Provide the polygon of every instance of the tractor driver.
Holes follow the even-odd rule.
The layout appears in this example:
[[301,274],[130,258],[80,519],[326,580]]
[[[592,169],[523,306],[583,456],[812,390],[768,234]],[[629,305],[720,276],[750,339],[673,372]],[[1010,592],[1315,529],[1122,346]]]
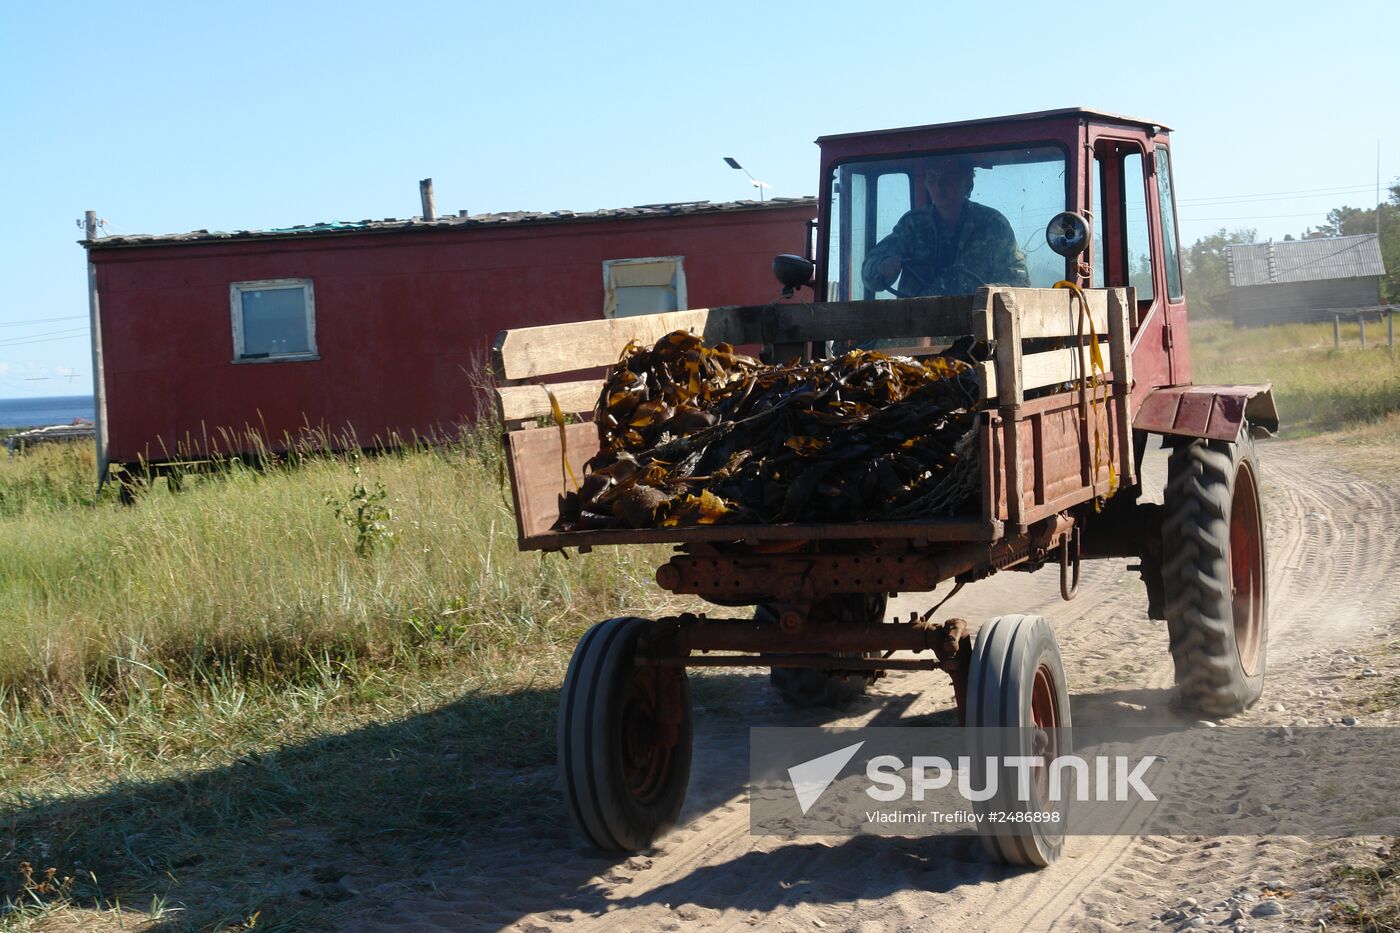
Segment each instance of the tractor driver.
[[889,288],[900,297],[970,294],[985,285],[1027,286],[1029,282],[1024,254],[1020,249],[1010,223],[999,211],[970,200],[974,179],[974,164],[969,157],[952,156],[929,161],[923,178],[930,197],[929,204],[907,211],[890,233],[871,250],[861,266],[864,285],[876,292]]

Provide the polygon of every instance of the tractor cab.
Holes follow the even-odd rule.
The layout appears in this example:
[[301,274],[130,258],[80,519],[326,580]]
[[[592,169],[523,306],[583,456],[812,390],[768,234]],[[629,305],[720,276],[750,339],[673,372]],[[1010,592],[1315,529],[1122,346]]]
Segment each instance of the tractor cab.
[[984,285],[1050,287],[1064,279],[1085,288],[1131,287],[1136,295],[1130,319],[1138,380],[1151,385],[1180,385],[1190,381],[1186,318],[1172,184],[1169,130],[1162,124],[1085,109],[1064,110],[819,138],[822,176],[816,290],[827,301],[852,301],[969,293]]

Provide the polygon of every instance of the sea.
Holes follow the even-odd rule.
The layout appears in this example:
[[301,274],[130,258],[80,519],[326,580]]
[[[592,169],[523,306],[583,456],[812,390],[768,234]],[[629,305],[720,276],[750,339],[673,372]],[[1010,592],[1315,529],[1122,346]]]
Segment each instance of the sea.
[[24,428],[71,424],[78,418],[95,420],[95,407],[93,395],[52,397],[0,398],[0,428]]

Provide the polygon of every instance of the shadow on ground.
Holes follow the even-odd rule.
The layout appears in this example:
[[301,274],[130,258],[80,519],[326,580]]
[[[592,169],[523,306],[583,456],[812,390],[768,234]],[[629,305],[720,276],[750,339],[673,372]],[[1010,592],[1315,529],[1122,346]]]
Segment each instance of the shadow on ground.
[[147,930],[219,929],[257,917],[256,929],[314,929],[328,926],[325,915],[340,902],[385,885],[412,888],[441,853],[490,835],[507,814],[544,811],[556,823],[561,816],[553,791],[554,721],[558,689],[528,689],[505,694],[472,694],[429,712],[239,759],[234,764],[159,781],[118,783],[96,794],[23,801],[0,812],[0,893],[14,901],[25,901],[19,865],[27,860],[39,876],[50,865],[74,879],[70,898],[78,908],[102,909],[116,903],[140,913],[155,901],[173,908]]
[[[695,869],[694,875],[630,900],[604,899],[596,880],[610,871],[625,870],[625,857],[587,849],[570,828],[554,792],[553,733],[557,689],[530,689],[507,694],[472,694],[430,712],[241,759],[232,765],[155,782],[119,784],[97,794],[28,802],[0,814],[4,894],[18,899],[21,861],[76,877],[72,896],[78,906],[99,909],[117,902],[140,911],[156,900],[176,909],[150,921],[151,931],[221,929],[247,923],[256,913],[258,929],[303,930],[338,927],[343,910],[432,896],[441,866],[460,871],[514,850],[539,859],[539,875],[527,903],[497,904],[506,913],[461,919],[462,927],[495,928],[528,913],[570,908],[592,913],[631,904],[684,902],[764,911],[788,901],[876,897],[926,880],[944,888],[1010,871],[990,866],[975,838],[849,839],[835,846],[796,843]],[[822,725],[841,715],[829,710],[789,712],[768,691],[762,677],[736,674],[704,677],[697,686],[698,741],[711,743],[709,759],[701,748],[683,820],[696,819],[741,794],[747,778],[747,727],[754,724]],[[1076,696],[1076,719],[1163,720],[1168,691],[1127,690]],[[911,716],[917,693],[860,700],[879,706],[871,725],[955,726],[955,710]],[[851,851],[883,870],[848,879]],[[771,884],[753,886],[753,877],[771,875]]]

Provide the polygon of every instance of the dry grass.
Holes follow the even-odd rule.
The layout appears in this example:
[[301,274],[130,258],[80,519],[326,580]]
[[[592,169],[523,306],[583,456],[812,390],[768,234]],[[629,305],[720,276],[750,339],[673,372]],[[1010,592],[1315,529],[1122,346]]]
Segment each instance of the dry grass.
[[1395,933],[1400,930],[1400,838],[1390,840],[1384,850],[1386,854],[1363,864],[1347,864],[1333,869],[1333,880],[1340,888],[1338,900],[1334,904],[1330,919],[1340,925],[1357,928],[1368,933]]
[[[1191,339],[1194,381],[1201,383],[1273,383],[1286,436],[1303,436],[1377,424],[1400,410],[1400,363],[1392,359],[1385,346],[1372,344],[1360,351],[1358,329],[1354,323],[1343,328],[1342,349],[1334,349],[1331,324],[1302,324],[1239,330],[1227,323],[1210,321],[1191,324]],[[1373,338],[1384,330],[1372,326],[1367,336]]]
[[[659,612],[663,595],[650,582],[660,549],[601,549],[585,559],[519,552],[493,441],[489,436],[450,447],[362,458],[318,457],[264,472],[237,467],[170,492],[159,484],[133,508],[65,492],[91,463],[78,447],[0,463],[0,490],[26,489],[0,517],[0,893],[10,899],[0,929],[44,929],[60,924],[162,929],[237,929],[257,912],[259,929],[307,929],[322,925],[344,876],[402,875],[436,836],[461,833],[506,803],[552,802],[553,718],[559,680],[576,638],[588,624],[610,615]],[[353,504],[356,481],[370,491],[382,483],[390,516],[360,557],[361,530],[337,517],[336,507]],[[18,870],[22,862],[73,881],[37,893]]]

